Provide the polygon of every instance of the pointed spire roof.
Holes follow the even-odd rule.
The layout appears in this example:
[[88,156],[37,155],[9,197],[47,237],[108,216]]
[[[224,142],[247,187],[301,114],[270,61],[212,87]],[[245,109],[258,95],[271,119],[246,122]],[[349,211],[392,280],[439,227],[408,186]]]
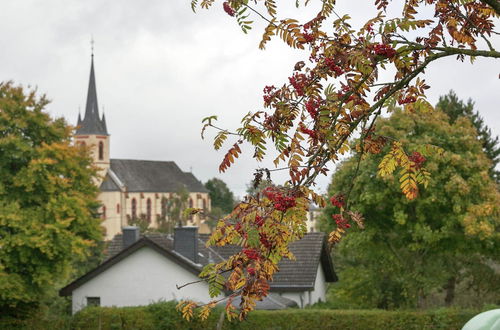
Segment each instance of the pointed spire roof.
[[93,134],[108,135],[104,116],[100,118],[99,113],[97,97],[95,76],[94,67],[94,56],[92,53],[91,60],[91,67],[90,74],[87,97],[85,112],[83,120],[81,120],[79,115],[78,126],[76,131],[76,135]]

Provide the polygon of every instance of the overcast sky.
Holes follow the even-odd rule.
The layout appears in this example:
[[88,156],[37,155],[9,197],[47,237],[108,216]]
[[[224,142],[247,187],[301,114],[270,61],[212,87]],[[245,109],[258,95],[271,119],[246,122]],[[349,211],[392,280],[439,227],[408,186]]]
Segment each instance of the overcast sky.
[[[217,169],[224,153],[213,151],[210,140],[200,140],[201,119],[212,114],[219,115],[219,126],[235,129],[246,112],[258,110],[262,103],[262,90],[265,85],[280,85],[285,82],[294,65],[305,53],[291,50],[276,38],[264,52],[257,49],[262,33],[262,24],[255,25],[253,32],[245,36],[231,18],[218,8],[222,3],[216,3],[216,10],[192,12],[188,0],[85,0],[18,0],[2,2],[0,6],[0,80],[12,80],[22,85],[35,87],[53,101],[47,108],[53,116],[64,116],[70,124],[75,124],[79,109],[84,109],[90,68],[90,41],[92,35],[95,41],[95,64],[98,96],[101,112],[104,108],[111,140],[111,157],[128,159],[173,160],[185,171],[192,170],[196,177],[204,182],[213,176],[223,179],[236,194],[242,196],[257,164],[251,160],[251,150],[247,148],[247,155],[225,174],[219,174]],[[430,84],[429,99],[434,105],[439,96],[453,88],[462,99],[472,98],[486,122],[496,135],[500,135],[500,61],[479,59],[472,65],[447,59],[431,65],[424,79]],[[339,0],[339,14],[349,13],[357,23],[370,16],[369,6],[360,6],[358,1]],[[325,191],[329,178],[321,178],[318,187],[321,193]],[[311,18],[304,9],[299,15]],[[498,37],[493,44],[500,49]],[[284,176],[276,176],[278,182]]]

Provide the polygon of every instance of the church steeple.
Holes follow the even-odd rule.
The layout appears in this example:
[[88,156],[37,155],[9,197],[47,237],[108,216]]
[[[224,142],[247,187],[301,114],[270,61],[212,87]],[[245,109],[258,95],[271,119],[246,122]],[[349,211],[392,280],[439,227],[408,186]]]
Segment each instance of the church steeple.
[[99,113],[97,97],[95,76],[94,67],[94,56],[92,52],[91,61],[91,66],[87,97],[85,112],[83,120],[79,120],[77,129],[75,133],[77,135],[93,134],[100,135],[108,135],[106,124],[104,116],[102,118],[99,118]]

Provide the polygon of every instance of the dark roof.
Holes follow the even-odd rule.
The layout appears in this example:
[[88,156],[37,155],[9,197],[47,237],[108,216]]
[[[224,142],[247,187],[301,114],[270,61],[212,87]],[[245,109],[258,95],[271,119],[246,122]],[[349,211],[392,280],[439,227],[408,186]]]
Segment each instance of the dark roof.
[[90,75],[84,119],[82,121],[80,114],[78,118],[77,127],[75,134],[78,135],[93,134],[104,135],[108,135],[107,130],[104,114],[103,114],[102,118],[99,118],[98,102],[97,97],[95,76],[94,69],[93,55],[92,54]]
[[[337,281],[326,240],[326,234],[319,232],[306,234],[301,240],[291,243],[289,248],[297,260],[283,259],[278,263],[279,271],[274,276],[270,288],[276,291],[284,290],[288,291],[293,290],[301,290],[314,287],[318,266],[320,261],[325,275],[326,282],[333,282]],[[241,246],[227,245],[222,247],[212,246],[210,248],[223,258],[226,259],[242,250]],[[209,236],[208,234],[199,234],[200,239],[207,241]]]
[[120,188],[111,177],[109,173],[107,173],[105,177],[100,186],[100,191],[120,191]]
[[[189,192],[208,192],[208,190],[194,177],[192,173],[188,173],[182,172],[180,168],[172,161],[156,161],[138,160],[116,159],[110,159],[110,167],[113,172],[123,184],[129,192],[176,192],[184,186]],[[102,191],[115,191],[113,186],[106,184],[103,188],[108,189]]]

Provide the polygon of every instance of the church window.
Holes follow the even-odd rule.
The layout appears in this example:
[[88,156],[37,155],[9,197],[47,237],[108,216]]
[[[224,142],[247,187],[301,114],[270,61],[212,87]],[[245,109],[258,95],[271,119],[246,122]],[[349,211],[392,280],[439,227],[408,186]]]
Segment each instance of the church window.
[[106,206],[103,206],[102,209],[102,218],[105,219],[106,219]]
[[205,199],[203,199],[203,210],[206,210],[207,208],[207,203]]
[[131,213],[132,219],[136,219],[137,217],[137,203],[135,198],[133,198],[131,202]]
[[167,208],[168,202],[167,198],[163,197],[162,196],[161,211],[161,216],[164,217],[166,216],[167,212]]
[[192,208],[193,208],[193,201],[190,197],[189,202],[189,207]]
[[120,204],[118,203],[117,202],[116,209],[117,214],[121,213],[120,212]]
[[152,215],[151,208],[151,199],[149,198],[147,199],[147,203],[146,208],[147,206],[146,214],[146,218],[148,222],[151,222],[151,213]]
[[98,146],[99,150],[98,149],[99,156],[99,160],[103,160],[104,158],[104,145],[102,141],[99,142],[99,148]]

